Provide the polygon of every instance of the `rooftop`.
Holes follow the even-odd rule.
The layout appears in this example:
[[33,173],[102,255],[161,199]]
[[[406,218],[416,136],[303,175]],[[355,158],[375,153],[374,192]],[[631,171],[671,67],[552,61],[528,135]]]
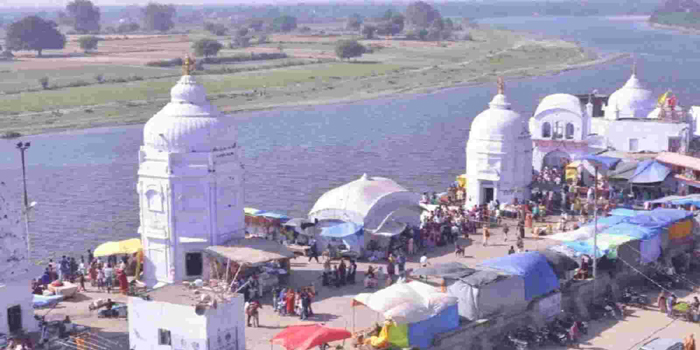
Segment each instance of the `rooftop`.
[[[191,288],[185,283],[189,282],[181,282],[183,283],[171,284],[151,290],[148,294],[151,300],[181,305],[188,305],[195,306],[199,304],[203,295],[209,295],[213,298],[217,293],[207,287],[197,288]],[[227,293],[228,297],[233,294]],[[220,298],[217,302],[221,302]]]

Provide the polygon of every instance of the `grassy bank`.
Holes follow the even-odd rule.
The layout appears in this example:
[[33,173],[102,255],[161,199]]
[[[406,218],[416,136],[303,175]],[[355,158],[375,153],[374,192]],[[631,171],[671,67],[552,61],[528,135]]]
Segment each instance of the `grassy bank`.
[[[364,44],[373,47],[373,53],[364,55],[356,61],[344,62],[327,62],[332,56],[333,46],[322,40],[316,42],[309,38],[284,36],[271,39],[277,41],[254,50],[276,50],[282,41],[286,53],[295,60],[307,60],[304,65],[280,67],[261,62],[257,69],[230,74],[199,75],[197,79],[205,86],[213,103],[225,112],[270,108],[289,105],[325,103],[364,99],[411,92],[419,92],[494,79],[496,75],[513,76],[530,76],[571,69],[592,62],[595,58],[574,44],[557,40],[536,40],[525,34],[491,29],[478,29],[471,32],[473,41],[445,42],[428,42],[397,40],[364,40]],[[9,131],[31,134],[60,130],[140,123],[147,120],[168,101],[170,89],[178,78],[172,76],[178,68],[153,68],[114,63],[104,67],[87,66],[82,70],[77,68],[57,70],[51,79],[88,79],[97,74],[122,76],[136,72],[146,77],[142,80],[123,83],[108,83],[52,90],[41,90],[0,96],[0,134]],[[7,62],[0,70],[6,74],[15,74],[15,80],[4,83],[13,88],[21,87],[21,76]],[[163,38],[158,40],[166,45],[178,45],[183,40],[179,37],[170,41]],[[45,72],[25,74],[28,80],[35,80]],[[117,63],[123,61],[126,57],[117,53],[114,57]],[[225,55],[241,53],[235,50],[226,50]],[[155,46],[149,46],[149,56]],[[246,63],[247,68],[256,63]],[[227,65],[235,69],[238,65]]]

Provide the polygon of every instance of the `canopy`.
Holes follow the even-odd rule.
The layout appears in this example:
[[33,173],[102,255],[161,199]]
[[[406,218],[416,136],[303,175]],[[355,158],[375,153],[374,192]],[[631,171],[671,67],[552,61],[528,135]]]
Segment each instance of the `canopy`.
[[460,278],[460,281],[474,287],[479,287],[490,284],[499,279],[508,277],[508,275],[494,271],[488,270],[480,270],[466,277]]
[[93,255],[96,257],[108,256],[113,255],[133,254],[137,252],[142,249],[141,239],[136,238],[120,241],[112,241],[104,243],[99,246],[94,250]]
[[526,306],[524,281],[522,277],[518,276],[513,276],[489,270],[481,270],[465,278],[458,280],[447,288],[450,295],[458,298],[458,307],[459,315],[473,321],[506,311],[511,311],[515,308]]
[[372,231],[372,234],[387,237],[392,237],[401,234],[408,226],[407,224],[399,222],[392,220],[387,220],[377,229]]
[[538,296],[543,295],[555,289],[559,288],[559,280],[544,255],[538,252],[528,252],[524,253],[519,253],[491,259],[481,262],[479,266],[500,270],[515,275],[523,277],[525,292],[525,299],[530,300]]
[[343,238],[352,235],[356,234],[362,230],[364,226],[356,224],[352,222],[344,222],[336,225],[325,227],[322,228],[321,236],[325,237],[336,238]]
[[294,227],[298,227],[302,229],[304,229],[305,228],[301,226],[304,224],[313,224],[308,219],[304,218],[294,218],[290,219],[284,223],[284,226]]
[[279,220],[285,222],[290,219],[289,217],[283,214],[282,214],[266,211],[255,215],[258,216],[264,217],[266,218]]
[[670,168],[655,160],[651,159],[649,160],[645,160],[639,163],[636,168],[634,175],[630,177],[628,181],[633,184],[639,184],[654,183],[664,181],[671,172]]
[[610,215],[614,216],[631,217],[638,215],[642,212],[641,211],[624,208],[615,208],[617,209],[613,209],[610,213]]
[[269,342],[280,345],[289,350],[307,350],[323,344],[345,339],[352,337],[352,333],[344,329],[326,327],[320,324],[305,325],[287,326],[284,330],[273,337]]
[[629,236],[605,234],[597,234],[597,255],[594,255],[593,247],[594,247],[593,238],[570,242],[564,242],[564,244],[575,251],[580,255],[585,254],[591,256],[595,256],[602,257],[607,255],[608,258],[613,259],[617,258],[617,248],[618,246],[635,239],[635,238]]
[[412,275],[425,276],[433,276],[443,278],[454,279],[458,279],[473,274],[477,271],[464,265],[458,262],[447,262],[449,263],[437,264],[413,270]]
[[269,261],[295,257],[294,253],[285,246],[274,241],[258,238],[249,238],[247,239],[235,239],[227,242],[225,246],[213,246],[207,247],[204,251],[215,256],[222,257],[241,264],[258,265]]
[[354,301],[364,305],[373,310],[381,314],[387,319],[391,318],[398,324],[407,324],[421,322],[435,316],[448,307],[457,304],[457,299],[448,295],[449,294],[439,292],[436,288],[424,283],[416,281],[408,283],[397,283],[374,293],[361,293],[355,296]]
[[629,218],[627,222],[646,227],[667,227],[676,222],[693,217],[693,213],[689,211],[677,209],[658,208],[652,211],[647,211],[642,214]]
[[663,230],[662,228],[652,228],[623,222],[617,225],[609,227],[599,233],[605,234],[623,236],[629,236],[635,239],[648,239],[654,236],[661,234]]
[[244,210],[244,214],[247,215],[255,216],[259,214],[264,212],[265,211],[261,210],[255,208],[245,207]]
[[[593,225],[585,226],[575,230],[558,233],[553,235],[548,235],[544,237],[553,240],[568,242],[566,241],[573,241],[587,239],[591,237],[595,234]],[[597,227],[599,232],[609,227],[608,225],[603,225],[599,223]]]
[[622,159],[612,157],[596,155],[594,154],[588,154],[590,155],[585,155],[577,157],[576,156],[576,160],[584,160],[593,163],[597,166],[601,166],[607,169],[613,169],[615,166]]
[[609,179],[622,180],[628,180],[633,177],[637,168],[639,161],[623,161],[616,165],[615,170],[608,174]]
[[[600,230],[601,225],[602,226],[613,226],[618,224],[627,220],[627,217],[623,216],[615,215],[611,216],[605,217],[600,217],[597,219],[597,223]],[[582,226],[585,227],[592,227],[595,223],[592,219],[592,221]]]
[[656,160],[664,163],[682,167],[689,168],[696,171],[700,171],[700,159],[694,157],[688,156],[673,152],[663,152],[657,156]]
[[546,249],[544,250],[540,250],[539,252],[544,255],[550,265],[557,276],[561,278],[565,277],[567,272],[577,269],[580,265],[574,259],[567,255],[551,250]]

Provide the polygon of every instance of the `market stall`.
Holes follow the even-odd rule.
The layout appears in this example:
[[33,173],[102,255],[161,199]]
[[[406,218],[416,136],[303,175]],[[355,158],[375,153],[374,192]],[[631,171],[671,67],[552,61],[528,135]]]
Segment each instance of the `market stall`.
[[246,232],[251,236],[256,237],[261,237],[279,241],[281,239],[277,236],[282,232],[283,224],[291,219],[286,215],[258,209],[245,207],[244,207]]
[[263,292],[270,290],[276,285],[285,284],[290,273],[290,259],[296,255],[286,247],[274,241],[258,238],[249,238],[245,239],[237,239],[229,242],[224,246],[210,246],[203,251],[209,255],[209,280],[226,280],[230,285],[239,279],[244,279],[256,274]]

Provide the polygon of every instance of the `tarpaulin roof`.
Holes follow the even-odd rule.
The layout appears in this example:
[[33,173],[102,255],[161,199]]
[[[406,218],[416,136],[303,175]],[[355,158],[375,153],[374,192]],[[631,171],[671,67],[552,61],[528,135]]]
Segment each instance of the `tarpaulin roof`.
[[589,154],[590,155],[585,155],[577,157],[576,156],[576,160],[583,160],[591,162],[597,165],[602,166],[607,169],[613,169],[617,163],[622,160],[619,158]]
[[481,262],[479,266],[500,270],[515,275],[522,276],[525,284],[525,299],[530,300],[540,295],[543,295],[555,289],[559,288],[559,280],[544,255],[538,252],[528,252],[524,253],[519,253],[491,259]]
[[474,274],[477,270],[470,268],[465,265],[458,262],[447,262],[449,263],[437,264],[430,266],[420,268],[413,270],[412,275],[427,276],[433,276],[442,278],[457,279]]
[[608,177],[612,179],[628,180],[634,175],[638,165],[639,161],[621,161],[615,168],[615,170],[609,173]]
[[[611,211],[609,215],[613,216],[632,217],[640,214],[641,211],[631,209],[623,208],[616,208]],[[599,220],[599,224],[601,222],[600,218]]]
[[[623,216],[620,216],[615,215],[611,216],[605,217],[600,217],[597,219],[597,223],[600,230],[601,225],[602,226],[612,226],[620,223],[626,221],[627,217]],[[582,226],[585,227],[593,227],[594,223],[594,220],[590,220],[592,221]]]
[[[594,229],[594,225],[591,224],[590,226],[585,226],[575,230],[558,233],[557,234],[544,236],[545,238],[554,240],[563,241],[573,241],[587,239],[591,237],[595,234]],[[608,225],[601,225],[599,221],[598,228],[598,232],[601,232],[605,229],[609,227]]]
[[659,208],[652,211],[648,211],[634,217],[629,218],[626,222],[646,227],[667,227],[676,222],[689,218],[693,216],[692,212],[686,211],[687,210],[673,209]]
[[320,324],[311,324],[307,325],[295,325],[286,327],[283,331],[274,336],[269,342],[283,346],[288,350],[307,350],[326,343],[346,339],[352,337],[352,333],[346,329],[338,328],[330,328]]
[[336,225],[322,228],[321,236],[326,237],[341,238],[358,233],[359,231],[363,229],[363,226],[350,222],[345,222]]
[[656,160],[665,163],[688,168],[698,171],[700,171],[700,159],[694,157],[688,156],[673,152],[664,152],[656,157]]
[[449,296],[448,294],[439,292],[436,288],[424,283],[416,281],[408,283],[397,283],[373,293],[361,293],[355,296],[354,301],[364,305],[377,312],[382,313],[385,318],[391,318],[398,324],[407,324],[419,322],[434,317],[442,311],[450,306],[457,304],[457,298]]
[[663,232],[663,229],[660,227],[646,227],[634,224],[626,223],[620,223],[620,224],[613,226],[607,228],[600,233],[604,233],[602,234],[619,235],[632,237],[635,239],[648,239],[659,234]]
[[564,242],[564,244],[575,251],[580,254],[586,254],[592,257],[594,256],[601,257],[606,256],[614,260],[617,256],[617,247],[622,244],[635,239],[635,238],[623,235],[597,234],[597,255],[594,254],[594,239],[592,238],[586,240],[582,240],[569,242]]
[[573,258],[567,255],[551,250],[546,249],[538,251],[545,256],[545,257],[557,276],[563,276],[569,271],[577,269],[580,265]]
[[271,212],[266,211],[261,213],[256,214],[256,216],[260,216],[272,219],[277,219],[282,221],[286,221],[290,219],[289,217],[283,214],[282,214]]
[[638,164],[634,174],[628,181],[635,184],[654,183],[664,181],[669,174],[671,173],[671,169],[665,165],[655,160],[644,160]]
[[478,287],[489,284],[495,281],[501,277],[507,277],[507,275],[495,271],[485,270],[480,270],[466,277],[460,278],[460,282],[461,281],[469,285],[474,287]]
[[294,253],[285,246],[274,241],[258,238],[252,238],[244,239],[238,238],[227,241],[225,246],[213,246],[207,247],[204,251],[210,254],[226,258],[237,263],[254,265],[263,263],[274,260],[294,257]]

